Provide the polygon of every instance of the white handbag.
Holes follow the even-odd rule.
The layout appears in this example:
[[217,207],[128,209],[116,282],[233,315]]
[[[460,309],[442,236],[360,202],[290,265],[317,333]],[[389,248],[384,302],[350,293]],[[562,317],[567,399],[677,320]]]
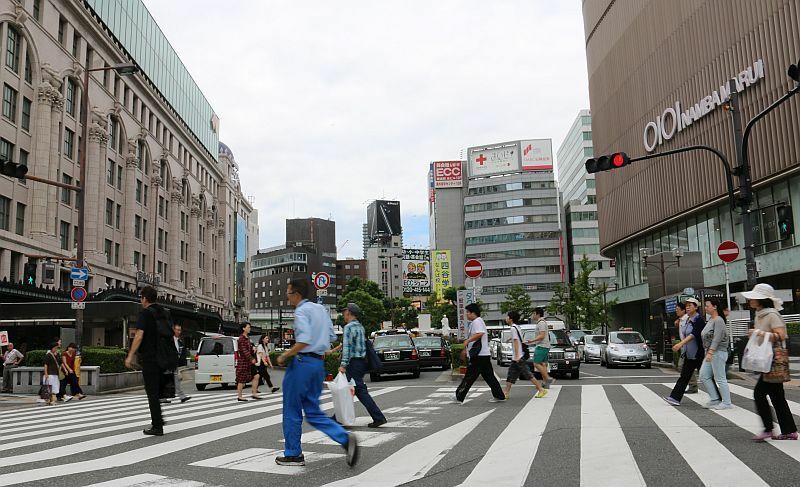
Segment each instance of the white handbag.
[[766,332],[762,337],[754,333],[750,337],[744,351],[742,358],[742,367],[746,370],[756,372],[770,372],[773,360],[773,345],[769,338],[771,334]]

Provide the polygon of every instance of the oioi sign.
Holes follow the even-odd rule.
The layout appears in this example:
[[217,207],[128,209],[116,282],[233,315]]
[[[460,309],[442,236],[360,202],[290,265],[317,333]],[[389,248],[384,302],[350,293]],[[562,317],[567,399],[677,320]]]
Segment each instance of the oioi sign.
[[[648,123],[644,128],[643,137],[644,146],[647,152],[652,152],[658,146],[671,139],[675,134],[680,132],[727,101],[730,95],[730,89],[726,81],[719,89],[704,97],[683,111],[680,101],[676,101],[673,107],[666,108],[655,120]],[[764,66],[763,61],[759,59],[750,66],[738,73],[734,80],[737,92],[741,92],[764,77]]]

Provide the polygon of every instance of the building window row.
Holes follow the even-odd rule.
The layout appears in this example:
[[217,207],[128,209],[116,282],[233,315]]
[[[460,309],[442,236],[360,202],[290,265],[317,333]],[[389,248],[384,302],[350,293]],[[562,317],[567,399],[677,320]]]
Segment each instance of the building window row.
[[491,194],[528,189],[553,189],[557,187],[554,181],[528,181],[526,182],[515,182],[496,185],[469,188],[468,192],[468,196],[488,194]]
[[464,210],[465,213],[488,211],[519,207],[542,206],[556,206],[558,202],[557,198],[553,197],[554,198],[524,198],[476,204],[465,205]]
[[514,284],[493,286],[486,286],[482,287],[481,294],[484,295],[506,295],[512,287],[519,286],[523,287],[526,292],[531,292],[554,291],[561,283],[559,279],[559,282],[543,283]]
[[543,231],[541,232],[521,232],[504,234],[468,237],[464,240],[467,246],[500,243],[514,242],[530,240],[557,240],[560,236],[560,232],[556,231]]
[[485,269],[482,274],[482,277],[501,277],[523,275],[550,274],[560,274],[561,270],[560,266],[556,265],[549,265],[547,266],[528,266],[492,269]]
[[465,230],[509,225],[531,223],[537,223],[558,222],[558,215],[552,214],[548,215],[535,215],[513,216],[467,221],[465,223]]
[[500,251],[477,253],[468,253],[466,256],[467,259],[475,259],[488,261],[495,260],[522,258],[554,257],[558,257],[561,251],[557,248],[544,248],[542,249],[519,249],[504,251]]
[[568,212],[567,217],[568,222],[571,221],[595,221],[598,219],[597,215],[597,211],[577,211],[573,212]]
[[570,233],[571,233],[572,238],[599,238],[599,228],[572,228]]

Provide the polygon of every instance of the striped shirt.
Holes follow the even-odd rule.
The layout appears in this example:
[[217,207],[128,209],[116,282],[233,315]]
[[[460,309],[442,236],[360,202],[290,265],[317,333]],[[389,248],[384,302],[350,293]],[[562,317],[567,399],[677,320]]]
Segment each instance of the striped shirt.
[[363,358],[366,356],[365,333],[364,328],[359,321],[355,320],[347,324],[344,329],[341,366],[346,367],[352,358]]

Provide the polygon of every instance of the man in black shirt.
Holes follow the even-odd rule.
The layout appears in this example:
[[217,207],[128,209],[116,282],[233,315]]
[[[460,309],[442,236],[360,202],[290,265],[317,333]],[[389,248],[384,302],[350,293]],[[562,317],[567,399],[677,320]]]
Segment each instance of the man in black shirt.
[[139,363],[140,363],[151,416],[151,428],[143,430],[145,435],[163,436],[163,421],[159,394],[164,376],[158,365],[156,353],[157,345],[157,326],[154,313],[147,310],[151,306],[156,306],[157,292],[152,286],[145,286],[140,293],[140,297],[143,310],[138,317],[135,336],[128,355],[125,361],[125,366],[132,369],[134,365],[134,355],[138,352]]

